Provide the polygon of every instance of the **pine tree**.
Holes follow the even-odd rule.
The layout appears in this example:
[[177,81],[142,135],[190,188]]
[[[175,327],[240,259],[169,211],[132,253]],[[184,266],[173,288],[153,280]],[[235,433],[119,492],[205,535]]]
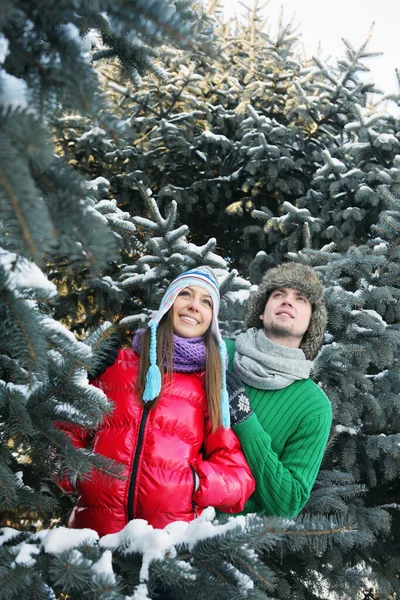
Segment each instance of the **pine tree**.
[[261,560],[262,553],[268,553],[288,545],[300,550],[308,546],[318,553],[328,530],[338,540],[344,540],[349,533],[348,528],[338,526],[334,532],[330,518],[317,525],[311,521],[289,522],[283,525],[279,520],[256,517],[232,517],[225,523],[211,522],[216,513],[209,507],[199,519],[190,523],[175,522],[163,530],[155,530],[143,520],[133,520],[120,532],[99,538],[92,530],[68,530],[58,528],[36,534],[19,533],[11,529],[4,529],[0,551],[1,562],[0,571],[1,578],[0,597],[5,600],[12,600],[21,596],[51,599],[67,597],[74,600],[85,595],[93,599],[136,600],[151,598],[161,585],[171,587],[182,597],[198,600],[205,597],[238,600],[244,597],[255,600],[275,600],[276,576],[273,570]]
[[[283,545],[296,548],[310,546],[315,553],[324,546],[323,537],[336,538],[339,544],[347,544],[346,537],[354,535],[351,522],[322,518],[288,522],[274,518],[221,518],[221,523],[210,524],[216,512],[208,508],[203,517],[191,524],[176,523],[158,532],[140,520],[130,522],[122,532],[99,539],[95,532],[88,530],[67,531],[60,527],[33,533],[9,527],[3,528],[0,540],[0,599],[20,598],[22,593],[41,598],[60,598],[66,593],[71,600],[87,593],[92,598],[112,598],[118,600],[133,592],[132,598],[146,597],[161,585],[170,586],[193,598],[205,597],[240,598],[244,592],[250,598],[271,598],[275,584],[274,568],[261,560],[261,555]],[[120,327],[124,328],[139,324],[158,304],[164,288],[179,272],[200,264],[211,265],[220,276],[222,294],[226,295],[247,284],[233,272],[227,273],[225,261],[214,253],[215,241],[211,239],[204,247],[198,247],[186,240],[187,226],[174,228],[177,206],[173,204],[167,217],[163,218],[156,204],[141,186],[141,192],[149,205],[154,220],[135,216],[134,223],[149,232],[144,255],[131,267],[124,267],[121,272],[122,288],[135,288],[151,284],[152,300],[148,296],[147,311],[121,320]],[[86,385],[81,373],[75,374],[69,361],[56,356],[51,363],[50,382],[31,395],[34,410],[41,403],[41,417],[47,419],[39,431],[35,420],[36,412],[31,408],[27,415],[33,422],[32,430],[45,438],[41,445],[32,442],[33,434],[24,447],[19,428],[12,431],[14,420],[10,410],[4,412],[10,437],[16,449],[27,451],[35,464],[39,464],[38,449],[46,450],[51,424],[58,419],[94,428],[108,406],[94,412],[97,389]],[[53,429],[52,438],[60,470],[70,476],[82,477],[93,465],[106,476],[118,476],[117,465],[109,465],[105,459],[75,449],[64,440],[64,457],[61,451],[63,440],[62,434]],[[85,343],[92,345],[103,332],[100,327]],[[23,499],[29,493],[22,477],[18,477]],[[63,395],[80,397],[79,402],[61,402]],[[88,350],[87,344],[75,344]],[[49,394],[49,404],[43,405]],[[93,392],[89,398],[86,388]]]
[[[94,427],[111,407],[104,394],[88,385],[86,373],[100,358],[91,351],[110,336],[110,323],[104,322],[105,309],[96,317],[92,316],[98,309],[94,297],[102,296],[105,308],[112,302],[118,310],[125,296],[106,272],[111,264],[120,261],[119,250],[127,235],[132,237],[136,231],[130,216],[107,197],[107,180],[87,180],[57,152],[52,137],[56,120],[74,112],[77,120],[101,115],[105,119],[99,122],[111,137],[113,133],[112,113],[107,115],[106,102],[97,73],[88,56],[91,36],[97,32],[102,47],[91,55],[93,60],[118,57],[121,72],[135,77],[149,70],[161,76],[160,68],[154,60],[156,44],[174,40],[182,46],[195,43],[190,37],[194,17],[184,5],[170,6],[166,0],[157,0],[146,11],[146,19],[137,19],[144,9],[138,2],[126,7],[123,2],[84,3],[78,10],[75,2],[4,2],[0,10],[0,193],[1,219],[0,223],[1,339],[0,363],[1,411],[1,476],[0,497],[3,524],[18,523],[31,528],[33,519],[47,523],[54,514],[55,498],[49,486],[55,472],[65,469],[83,476],[93,465],[93,457],[75,451],[54,427],[56,421],[65,417]],[[100,459],[98,467],[114,473],[115,467]],[[70,323],[77,324],[78,339],[71,332]],[[134,251],[141,244],[138,240],[130,243]],[[71,288],[70,305],[64,303]],[[101,329],[93,330],[101,322]]]
[[[205,243],[204,230],[217,238],[222,253],[247,275],[251,258],[260,250],[273,254],[272,263],[281,260],[287,251],[295,250],[312,236],[316,248],[334,240],[343,252],[354,242],[362,241],[383,207],[377,195],[369,195],[367,187],[374,191],[382,182],[382,169],[376,170],[376,161],[384,167],[393,181],[392,168],[396,168],[396,123],[393,117],[371,106],[369,99],[374,86],[361,80],[369,57],[378,54],[368,51],[369,38],[357,50],[347,41],[344,56],[336,64],[326,63],[318,56],[305,61],[300,50],[300,37],[293,26],[280,23],[277,33],[264,33],[260,4],[256,2],[247,20],[224,24],[214,3],[202,21],[212,52],[211,57],[200,50],[192,53],[163,51],[163,61],[171,76],[167,84],[144,78],[141,90],[118,84],[110,71],[101,70],[108,83],[108,94],[118,102],[119,130],[124,141],[106,148],[97,143],[97,155],[88,166],[88,170],[105,169],[113,194],[119,197],[121,209],[135,211],[138,204],[134,181],[141,180],[152,189],[161,207],[172,199],[178,202],[182,221],[188,225],[197,243]],[[72,161],[82,161],[82,132],[69,134],[67,127],[63,133],[65,147]],[[370,149],[368,139],[372,134],[375,140]],[[356,192],[356,207],[351,203]],[[346,160],[349,149],[353,157]]]
[[[368,242],[341,255],[325,256],[326,266],[321,267],[329,276],[331,284],[332,341],[324,350],[346,358],[346,365],[335,358],[336,372],[330,372],[333,402],[338,402],[337,413],[341,415],[341,424],[335,425],[338,436],[335,444],[340,466],[352,471],[357,480],[364,481],[368,490],[365,497],[365,505],[370,514],[376,514],[371,523],[376,533],[390,516],[391,522],[386,535],[379,536],[375,544],[366,551],[363,562],[372,569],[381,587],[383,597],[390,592],[398,591],[399,563],[399,522],[398,499],[400,465],[399,442],[398,349],[400,340],[398,334],[399,312],[398,308],[399,234],[400,201],[383,185],[379,190],[387,209],[382,212],[376,225],[373,225]],[[318,376],[327,383],[327,364],[322,353]],[[343,407],[343,396],[352,398],[353,402]]]
[[[161,205],[172,197],[178,202],[183,222],[196,223],[196,232],[214,233],[229,263],[248,275],[256,284],[267,267],[289,257],[316,264],[325,278],[330,315],[327,343],[316,364],[314,377],[325,389],[335,408],[335,422],[324,465],[305,512],[314,515],[330,513],[354,517],[359,532],[346,549],[333,545],[320,554],[290,552],[267,563],[279,570],[278,597],[323,598],[328,589],[340,597],[356,598],[375,584],[382,598],[398,591],[398,544],[395,531],[399,511],[393,496],[397,488],[397,430],[392,434],[393,413],[382,407],[381,391],[371,383],[377,369],[394,368],[397,345],[396,318],[389,322],[394,326],[380,330],[379,317],[360,310],[359,297],[367,297],[375,253],[364,254],[368,244],[376,245],[371,228],[379,219],[385,203],[378,187],[386,182],[394,192],[398,189],[398,156],[399,128],[397,119],[368,102],[373,86],[359,79],[370,53],[365,42],[357,51],[347,41],[345,57],[332,67],[317,57],[307,63],[294,59],[292,30],[283,26],[275,42],[259,43],[264,52],[263,83],[270,72],[269,85],[257,87],[250,75],[256,54],[251,31],[261,34],[253,24],[248,24],[239,42],[229,37],[229,32],[215,34],[215,44],[230,40],[226,47],[238,51],[226,60],[221,50],[218,65],[207,66],[198,55],[194,65],[179,66],[175,87],[160,90],[156,84],[133,95],[136,102],[133,106],[128,89],[120,103],[137,118],[131,119],[141,143],[132,161],[137,169],[127,177],[141,177],[144,172]],[[223,324],[232,323],[226,334],[234,336],[240,326],[241,309],[221,315]],[[379,413],[381,438],[364,434],[364,426],[373,411]],[[390,403],[397,408],[397,392],[389,392]],[[390,431],[390,442],[383,444],[384,430]],[[371,443],[375,454],[366,460]],[[390,466],[382,467],[387,452]],[[369,327],[372,339],[363,340]],[[385,469],[393,479],[386,481]],[[364,267],[370,275],[364,278]],[[247,97],[245,106],[239,102]]]
[[[209,261],[215,266],[225,266],[225,262],[212,252],[214,240],[199,248],[183,240],[186,228],[173,230],[174,208],[165,220],[150,201],[158,222],[149,226],[161,236],[154,239],[140,232],[151,222],[133,218],[117,206],[102,169],[79,172],[63,154],[60,144],[53,146],[51,131],[67,120],[69,126],[86,120],[93,125],[78,140],[90,157],[92,145],[109,149],[108,135],[115,142],[115,120],[107,110],[104,95],[85,51],[93,29],[99,34],[103,48],[92,53],[92,60],[119,58],[121,76],[131,76],[136,83],[147,69],[162,77],[164,72],[153,62],[154,51],[144,41],[160,42],[166,30],[189,41],[189,27],[180,18],[187,12],[184,5],[171,6],[161,0],[152,4],[133,35],[132,26],[141,10],[138,4],[127,9],[123,3],[104,3],[107,15],[86,4],[80,13],[70,4],[7,3],[2,9],[1,58],[1,107],[2,111],[0,172],[2,213],[1,232],[2,337],[0,394],[2,419],[0,495],[2,514],[0,598],[38,597],[43,598],[69,597],[124,598],[139,584],[139,573],[147,566],[133,549],[133,560],[126,561],[127,542],[115,543],[119,574],[112,573],[111,552],[99,547],[91,533],[79,531],[76,539],[68,532],[69,546],[63,529],[42,530],[57,523],[51,480],[57,473],[83,477],[95,466],[107,477],[118,476],[118,465],[74,448],[54,425],[60,419],[94,428],[111,408],[103,392],[88,385],[86,370],[95,365],[102,353],[91,354],[112,329],[107,321],[88,336],[88,331],[109,313],[111,303],[120,311],[127,297],[123,290],[133,283],[128,267],[121,270],[122,286],[104,272],[119,260],[119,249],[123,246],[124,255],[134,259],[149,246],[154,249],[155,270],[162,284],[182,266],[181,259],[189,265]],[[257,532],[260,547],[273,545],[281,536],[290,537],[291,527],[259,521],[253,526],[250,522],[219,538],[194,547],[180,540],[181,554],[190,551],[197,561],[194,571],[211,593],[236,594],[251,584],[248,573],[241,574],[235,565],[253,574],[257,560],[254,550],[246,551],[240,547]],[[174,560],[152,568],[160,580],[182,578],[190,564],[183,569],[179,553]],[[258,560],[260,591],[253,597],[267,597],[261,591],[268,588],[265,565]],[[147,258],[138,264],[137,285],[142,282]],[[234,287],[235,273],[225,275],[224,287]],[[189,584],[194,594],[199,589],[189,572]],[[210,577],[211,559],[215,572],[218,558],[217,573]],[[67,328],[79,333],[80,342]],[[310,534],[318,526],[310,522]]]
[[[305,62],[298,50],[299,35],[282,23],[276,35],[264,34],[257,3],[245,23],[225,25],[217,11],[199,19],[199,46],[194,48],[186,20],[180,29],[178,15],[189,16],[183,2],[174,13],[160,0],[147,7],[150,18],[140,22],[124,3],[101,3],[101,11],[84,14],[68,4],[6,3],[1,9],[0,65],[1,138],[0,163],[2,320],[1,385],[2,436],[0,457],[2,522],[1,553],[0,598],[41,597],[127,598],[127,594],[152,594],[156,585],[165,580],[189,597],[235,597],[322,600],[330,593],[342,598],[399,596],[399,446],[397,353],[398,347],[398,271],[399,121],[368,102],[372,86],[359,79],[370,53],[365,43],[357,51],[347,42],[345,56],[332,66],[317,57]],[[335,419],[323,467],[308,504],[295,524],[266,519],[241,521],[238,530],[191,546],[183,543],[151,565],[146,589],[138,582],[144,559],[129,537],[109,546],[54,529],[57,551],[52,554],[46,532],[34,534],[35,528],[55,526],[51,518],[66,513],[57,508],[51,478],[60,470],[83,476],[93,464],[93,456],[75,451],[52,427],[57,419],[77,420],[93,428],[109,406],[105,396],[87,385],[86,368],[96,364],[96,351],[117,327],[123,338],[147,318],[169,281],[179,272],[204,261],[217,269],[222,283],[222,329],[231,338],[240,330],[243,304],[251,286],[234,269],[257,285],[266,267],[288,258],[315,265],[325,279],[330,316],[325,345],[314,367],[314,377],[333,402]],[[152,46],[167,40],[166,29],[190,41],[187,52],[163,47],[156,63]],[[118,476],[118,466],[97,459],[106,476]],[[100,60],[101,83],[86,55],[91,45],[93,60]],[[161,79],[146,78],[145,67]],[[72,541],[60,554],[65,536]],[[170,77],[163,82],[161,64]],[[149,200],[149,187],[158,201]]]

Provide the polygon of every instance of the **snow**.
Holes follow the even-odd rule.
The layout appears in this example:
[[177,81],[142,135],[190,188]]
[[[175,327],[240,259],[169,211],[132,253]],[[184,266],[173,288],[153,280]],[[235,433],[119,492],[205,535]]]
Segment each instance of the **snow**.
[[45,552],[54,556],[73,549],[83,542],[95,543],[99,538],[98,533],[88,528],[78,529],[72,529],[64,527],[60,527],[49,531],[44,531],[40,532],[43,538],[41,543]]
[[[87,189],[96,189],[96,190],[100,187],[104,187],[109,188],[111,185],[110,181],[104,177],[100,176],[91,181],[86,182],[86,185]],[[79,139],[81,139],[84,137],[82,136],[83,137]]]
[[254,581],[247,575],[243,573],[242,573],[231,565],[229,565],[231,568],[235,578],[238,584],[239,589],[243,592],[246,593],[246,591],[254,588]]
[[123,281],[122,280],[121,287],[128,287],[138,285],[144,283],[152,283],[157,281],[157,278],[153,270],[150,270],[143,274],[136,274],[133,276],[129,277]]
[[[305,208],[299,208],[287,201],[283,201],[282,208],[301,220],[303,216],[308,222],[321,221],[321,218],[314,217],[310,214],[309,210]],[[277,221],[281,220],[282,221],[287,219],[288,215],[283,216],[285,217],[279,217],[272,219]]]
[[158,230],[158,225],[152,221],[146,218],[137,216],[134,216],[132,220],[138,226],[142,227],[151,231],[155,231],[156,233]]
[[229,147],[231,145],[231,141],[225,136],[220,134],[216,134],[208,130],[206,130],[202,132],[201,137],[208,139],[206,140],[211,140],[217,143],[221,143],[225,144]]
[[94,563],[92,567],[92,571],[96,574],[101,575],[108,575],[112,580],[115,584],[115,576],[112,567],[112,553],[110,550],[106,550],[103,554],[101,558],[95,563]]
[[195,151],[198,156],[205,162],[207,162],[208,158],[206,154],[198,150]]
[[[101,558],[91,566],[94,575],[105,575],[114,578],[114,574],[112,566],[112,550],[118,547],[118,552],[128,554],[137,552],[143,554],[142,565],[139,577],[139,584],[131,598],[135,600],[145,600],[148,596],[146,581],[148,580],[150,563],[154,560],[162,559],[166,556],[176,556],[176,546],[184,544],[191,550],[198,541],[220,535],[238,527],[245,528],[247,519],[241,515],[229,518],[228,522],[222,525],[213,521],[215,517],[215,508],[207,507],[200,517],[190,522],[177,521],[169,524],[163,529],[155,529],[144,520],[138,519],[130,521],[120,532],[106,535],[100,538],[96,532],[90,529],[72,529],[64,527],[59,527],[52,530],[42,530],[33,535],[32,540],[40,544],[31,544],[24,542],[17,546],[15,564],[21,564],[32,567],[35,563],[35,557],[42,549],[48,554],[55,556],[68,551],[72,552],[69,559],[77,565],[86,560],[77,548],[81,543],[98,544],[104,551]],[[5,527],[0,530],[0,546],[21,533],[14,529]],[[241,573],[237,572],[238,583],[243,590],[251,588],[253,582]],[[179,567],[186,573],[188,578],[193,578],[190,564],[179,560]]]
[[[116,212],[118,209],[116,200],[112,199],[111,200],[105,199],[103,199],[96,203],[95,206],[96,210],[99,210],[104,212]],[[88,183],[87,188],[93,182],[97,182],[97,178]]]
[[[84,343],[78,341],[73,333],[69,330],[61,323],[55,320],[50,317],[45,317],[41,320],[41,324],[45,327],[48,332],[48,335],[55,336],[55,337],[60,336],[72,343],[77,351],[79,349],[81,359],[82,358],[89,361],[92,355],[92,351],[91,347]],[[82,373],[82,382],[85,383],[86,381],[86,374]]]
[[85,35],[82,39],[81,46],[82,46],[82,50],[88,52],[93,48],[100,48],[101,44],[101,39],[99,33],[94,29],[90,29]]
[[19,486],[22,487],[23,485],[23,472],[21,471],[19,471],[14,473],[14,476],[17,481]]
[[96,137],[99,136],[105,136],[107,132],[103,129],[98,127],[93,127],[93,128],[83,134],[82,135],[82,136],[77,139],[77,142],[87,141],[88,142],[92,142],[96,141]]
[[81,37],[79,29],[75,24],[69,22],[59,26],[60,33],[60,37],[72,42],[76,44],[79,48],[83,54],[84,59],[88,58],[88,54],[93,47],[99,47],[99,37],[96,42],[93,32],[95,30],[91,30],[91,33],[83,38]]
[[0,264],[7,273],[7,288],[11,291],[22,289],[34,289],[45,290],[47,297],[53,297],[57,295],[57,289],[55,285],[49,281],[37,265],[25,258],[14,253],[12,253],[0,248]]
[[23,472],[21,471],[19,471],[14,473],[14,478],[16,479],[17,485],[18,487],[23,488],[26,490],[35,491],[31,487],[24,484],[23,477]]
[[79,30],[77,26],[70,22],[60,26],[60,28],[62,32],[66,39],[73,40],[75,40],[81,42],[81,39]]
[[32,385],[31,387],[27,384],[15,384],[11,382],[6,382],[0,379],[0,386],[4,386],[7,392],[19,394],[23,397],[26,398],[30,396],[35,388]]
[[174,541],[165,529],[161,530],[156,530],[143,519],[135,519],[131,521],[118,533],[105,535],[100,541],[100,546],[107,548],[120,548],[120,552],[126,554],[141,552],[143,556],[142,564],[139,576],[139,581],[142,582],[148,580],[149,574],[149,567],[152,560],[162,559],[166,552],[172,553]]
[[384,133],[382,133],[378,135],[377,140],[383,145],[388,145],[389,149],[390,149],[391,145],[399,145],[399,142],[396,137],[392,134]]
[[375,252],[386,251],[388,248],[388,244],[385,242],[381,242],[378,244],[374,245],[373,249]]
[[375,381],[378,381],[387,377],[389,372],[388,370],[385,370],[373,376]]
[[[385,322],[380,314],[374,310],[370,309],[365,309],[361,310],[353,309],[350,314],[354,316],[361,314],[366,314],[378,321],[383,325],[386,327],[387,323]],[[361,290],[359,290],[359,291],[361,295]],[[361,328],[359,328],[359,331],[361,331]],[[372,329],[368,329],[369,332]],[[364,330],[367,331],[367,329]]]
[[[190,572],[192,569],[192,565],[184,561],[177,561],[177,566],[179,566],[179,568],[187,573]],[[197,579],[196,578],[195,574],[192,574],[192,575],[189,573],[188,578],[193,580]]]
[[[56,415],[62,415],[64,419],[67,414],[70,420],[74,420],[76,422],[81,424],[85,423],[85,419],[87,419],[87,415],[83,413],[70,404],[65,402],[62,403],[57,400],[57,403],[54,407],[54,411]],[[85,382],[88,386],[88,379],[86,375]]]
[[363,312],[368,314],[375,319],[379,321],[384,325],[387,326],[387,324],[383,319],[381,315],[374,310],[370,309],[364,309]]
[[0,65],[3,64],[8,54],[9,50],[9,42],[1,33],[0,36]]
[[352,331],[358,334],[368,333],[372,333],[373,330],[369,328],[362,327],[355,325],[352,326]]
[[120,288],[118,284],[109,276],[105,276],[101,278],[104,283],[111,289],[118,293],[120,292]]
[[242,304],[246,301],[248,300],[250,293],[249,294],[249,289],[242,289],[240,290],[234,291],[230,291],[225,294],[224,297],[231,302],[238,301]]
[[328,175],[332,171],[342,173],[346,173],[346,168],[345,164],[338,159],[331,157],[327,151],[324,151],[323,154],[327,160],[327,164],[317,170],[316,175],[319,176],[323,176]]
[[139,585],[136,589],[134,594],[132,596],[126,597],[126,600],[151,600],[148,595],[148,592],[147,585],[143,584],[139,584]]
[[[169,524],[163,530],[155,529],[144,520],[140,519],[132,520],[120,532],[102,537],[99,543],[101,547],[110,549],[118,547],[120,552],[127,553],[138,552],[143,555],[142,565],[139,578],[142,583],[148,579],[150,564],[152,560],[162,559],[167,553],[170,557],[176,555],[175,545],[186,544],[190,551],[199,540],[223,534],[237,527],[244,527],[246,522],[244,516],[231,517],[227,523],[223,525],[212,523],[215,516],[215,508],[207,507],[200,517],[190,522],[177,521]],[[82,537],[87,540],[87,535]]]
[[137,327],[146,325],[149,319],[149,315],[143,313],[139,313],[141,314],[133,315],[121,319],[118,326],[123,326],[123,327],[131,325],[136,325]]
[[12,565],[14,569],[16,565],[22,565],[28,567],[34,566],[36,561],[32,556],[40,554],[40,549],[36,545],[25,543],[23,543],[16,547],[18,553]]
[[4,527],[0,529],[0,546],[6,543],[14,537],[15,537],[21,533],[17,530],[12,528],[6,527]]
[[338,433],[347,433],[351,435],[357,435],[357,431],[353,428],[348,427],[341,425],[337,424],[339,425],[336,425],[335,430]]
[[3,71],[0,74],[0,105],[5,109],[11,108],[15,110],[16,108],[28,109],[27,92],[28,90],[26,82]]

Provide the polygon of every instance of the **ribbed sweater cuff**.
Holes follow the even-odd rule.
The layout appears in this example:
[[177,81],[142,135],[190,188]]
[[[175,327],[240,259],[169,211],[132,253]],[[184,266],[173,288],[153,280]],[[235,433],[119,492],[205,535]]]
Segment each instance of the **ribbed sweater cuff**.
[[232,429],[237,435],[242,444],[243,445],[250,441],[254,441],[255,438],[259,436],[264,436],[268,435],[263,428],[259,422],[257,417],[254,412],[251,416],[241,423],[236,425],[233,425]]

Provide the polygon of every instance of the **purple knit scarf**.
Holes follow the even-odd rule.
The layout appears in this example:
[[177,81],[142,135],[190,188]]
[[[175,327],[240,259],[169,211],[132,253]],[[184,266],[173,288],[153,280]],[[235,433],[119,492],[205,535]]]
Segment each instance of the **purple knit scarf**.
[[[204,370],[206,366],[206,348],[203,337],[183,338],[174,334],[173,370],[179,372],[185,372],[189,373]],[[139,354],[141,353],[142,340],[142,336],[145,330],[143,328],[136,331],[132,344],[134,350]],[[166,367],[166,362],[164,359],[164,367]]]

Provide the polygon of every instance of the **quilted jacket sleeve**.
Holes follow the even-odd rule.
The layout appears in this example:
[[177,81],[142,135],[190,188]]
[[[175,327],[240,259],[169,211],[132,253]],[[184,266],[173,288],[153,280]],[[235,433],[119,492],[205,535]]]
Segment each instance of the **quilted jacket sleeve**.
[[208,432],[205,437],[203,452],[203,457],[198,457],[194,467],[200,479],[200,485],[193,498],[196,505],[200,507],[212,506],[222,512],[236,513],[242,510],[248,497],[252,494],[255,488],[255,482],[241,449],[240,443],[235,433],[230,429],[220,428],[213,433],[208,426]]

